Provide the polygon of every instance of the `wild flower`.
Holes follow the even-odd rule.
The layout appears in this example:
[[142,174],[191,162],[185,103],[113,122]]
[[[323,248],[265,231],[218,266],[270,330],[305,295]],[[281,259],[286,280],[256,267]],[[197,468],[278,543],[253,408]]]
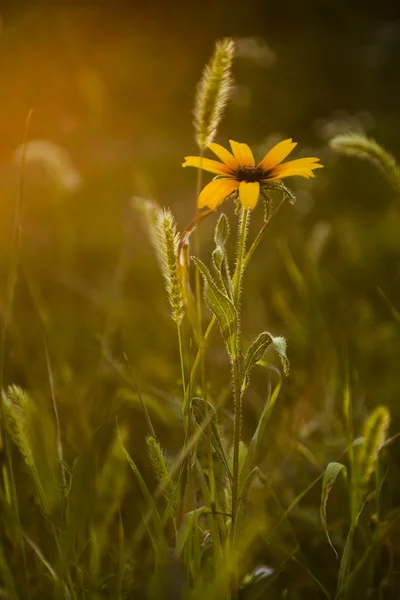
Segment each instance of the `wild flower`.
[[184,167],[193,166],[214,173],[218,176],[203,188],[198,198],[198,208],[206,207],[213,210],[233,193],[237,194],[243,208],[255,209],[261,190],[268,187],[269,182],[292,176],[300,176],[306,178],[314,177],[313,170],[324,167],[315,156],[297,159],[285,163],[281,162],[290,154],[297,144],[290,138],[277,143],[257,165],[250,147],[246,144],[230,141],[232,153],[219,144],[211,143],[207,146],[222,162],[217,161],[199,156],[191,156],[185,157]]

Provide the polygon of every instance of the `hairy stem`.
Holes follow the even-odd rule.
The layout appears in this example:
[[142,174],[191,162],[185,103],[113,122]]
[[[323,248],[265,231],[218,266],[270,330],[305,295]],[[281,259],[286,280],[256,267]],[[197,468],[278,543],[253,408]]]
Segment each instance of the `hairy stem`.
[[234,302],[237,313],[237,327],[235,337],[235,352],[232,356],[232,368],[234,400],[234,435],[233,458],[233,474],[232,497],[232,540],[234,539],[237,522],[239,478],[239,456],[241,433],[242,411],[242,399],[243,395],[241,383],[241,370],[240,331],[241,295],[244,268],[245,252],[249,215],[249,209],[242,209],[240,218],[238,239],[237,254],[236,275],[234,287]]

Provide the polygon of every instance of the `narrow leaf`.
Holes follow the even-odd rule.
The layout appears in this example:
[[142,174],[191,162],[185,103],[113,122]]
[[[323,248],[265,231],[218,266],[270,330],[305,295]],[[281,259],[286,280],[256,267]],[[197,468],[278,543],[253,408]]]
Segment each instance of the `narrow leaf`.
[[264,438],[266,429],[273,409],[276,403],[281,387],[282,383],[280,380],[278,384],[275,388],[270,398],[266,402],[257,427],[255,431],[248,447],[248,452],[243,470],[243,476],[247,478],[247,475],[257,464],[259,456],[261,444]]
[[[153,518],[154,529],[158,540],[162,540],[164,536],[162,524],[158,510],[152,494],[150,492],[136,464],[133,460],[125,447],[120,431],[117,427],[118,435],[122,450],[134,474],[140,489]],[[151,540],[152,538],[152,532],[148,529]]]
[[220,285],[220,287],[228,297],[229,299],[233,300],[233,287],[228,260],[227,253],[218,247],[213,251],[212,257],[217,279]]
[[326,510],[328,498],[330,493],[339,474],[343,471],[345,478],[347,473],[346,467],[342,464],[337,462],[330,462],[325,471],[322,484],[322,491],[320,509],[320,518],[329,543],[337,558],[338,554],[332,543],[329,533],[327,523],[327,514]]
[[197,528],[198,520],[202,515],[211,513],[211,510],[208,508],[203,506],[187,513],[184,518],[181,528],[178,535],[177,544],[176,548],[178,556],[180,556],[184,548],[184,547],[193,531]]
[[234,341],[237,328],[237,312],[233,303],[216,285],[207,267],[201,261],[194,257],[192,257],[204,278],[204,293],[206,302],[209,308],[218,319],[222,335],[227,345],[229,352],[234,357],[236,352]]
[[226,244],[229,234],[230,229],[228,220],[225,214],[223,212],[219,218],[215,229],[214,238],[216,246],[224,250],[226,246]]
[[229,234],[229,223],[226,215],[222,213],[216,225],[214,236],[216,247],[212,255],[214,265],[218,280],[221,284],[221,289],[223,289],[228,297],[232,300],[233,298],[233,286],[230,271],[228,258],[226,250],[226,244]]
[[343,590],[346,584],[349,575],[351,570],[351,562],[353,543],[354,532],[355,530],[353,526],[349,530],[346,540],[341,560],[338,577],[337,598],[340,597]]
[[367,548],[363,556],[355,566],[351,572],[349,572],[345,578],[339,578],[338,595],[343,592],[345,593],[344,598],[356,597],[355,595],[351,596],[350,595],[356,586],[359,577],[363,573],[369,560],[373,560],[381,545],[388,543],[389,536],[392,532],[392,530],[398,528],[398,523],[400,519],[400,511],[398,511],[392,516],[391,520],[381,527],[371,544]]
[[191,404],[194,416],[199,426],[203,426],[205,421],[210,420],[211,440],[212,445],[220,461],[224,468],[229,479],[232,485],[233,480],[229,465],[221,440],[218,425],[217,416],[214,407],[207,401],[201,398],[196,397],[192,399],[192,404]]

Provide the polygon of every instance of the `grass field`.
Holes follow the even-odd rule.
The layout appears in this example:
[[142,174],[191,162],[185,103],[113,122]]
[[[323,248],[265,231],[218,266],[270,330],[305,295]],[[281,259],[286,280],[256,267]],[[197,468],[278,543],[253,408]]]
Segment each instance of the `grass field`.
[[[400,315],[400,169],[392,153],[362,127],[362,109],[356,122],[342,116],[319,123],[320,139],[310,133],[303,142],[296,132],[249,132],[249,144],[228,143],[232,135],[246,142],[246,129],[241,116],[240,76],[250,92],[254,65],[247,68],[242,55],[274,60],[260,41],[218,39],[196,87],[184,92],[192,98],[193,114],[182,111],[170,127],[190,131],[191,147],[183,147],[181,136],[161,138],[149,130],[147,143],[138,144],[121,130],[110,140],[99,127],[109,98],[96,71],[80,70],[80,84],[91,120],[81,140],[68,110],[61,126],[72,132],[67,151],[56,137],[36,135],[46,106],[27,111],[19,131],[5,134],[13,147],[12,158],[4,158],[0,175],[3,199],[0,242],[0,377],[3,390],[0,405],[0,597],[15,600],[157,599],[396,600],[400,597],[400,414],[399,337]],[[148,111],[162,110],[153,97]],[[180,75],[167,88],[172,97]],[[140,129],[140,114],[129,125]]]

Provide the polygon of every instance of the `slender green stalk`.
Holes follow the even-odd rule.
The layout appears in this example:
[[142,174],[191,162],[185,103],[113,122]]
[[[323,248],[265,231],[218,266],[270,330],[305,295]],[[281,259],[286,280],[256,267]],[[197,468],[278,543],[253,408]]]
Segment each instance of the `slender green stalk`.
[[181,325],[178,321],[177,326],[177,332],[179,351],[180,358],[181,372],[183,395],[185,395],[186,386],[185,369],[183,351],[182,337],[181,330]]
[[242,409],[242,396],[240,380],[240,367],[238,359],[234,357],[232,367],[234,402],[234,424],[233,457],[233,474],[232,497],[232,522],[231,531],[232,539],[234,539],[235,534],[238,509],[239,470],[239,453],[241,433]]
[[231,529],[232,541],[234,539],[237,522],[239,478],[239,454],[241,434],[242,412],[242,403],[243,393],[241,383],[241,369],[240,334],[241,293],[244,268],[245,252],[249,215],[249,209],[242,209],[240,218],[239,229],[237,253],[236,276],[234,287],[234,302],[237,313],[237,324],[235,344],[235,353],[232,357],[232,366],[234,401],[234,435],[233,458],[233,475],[232,498],[232,529]]

